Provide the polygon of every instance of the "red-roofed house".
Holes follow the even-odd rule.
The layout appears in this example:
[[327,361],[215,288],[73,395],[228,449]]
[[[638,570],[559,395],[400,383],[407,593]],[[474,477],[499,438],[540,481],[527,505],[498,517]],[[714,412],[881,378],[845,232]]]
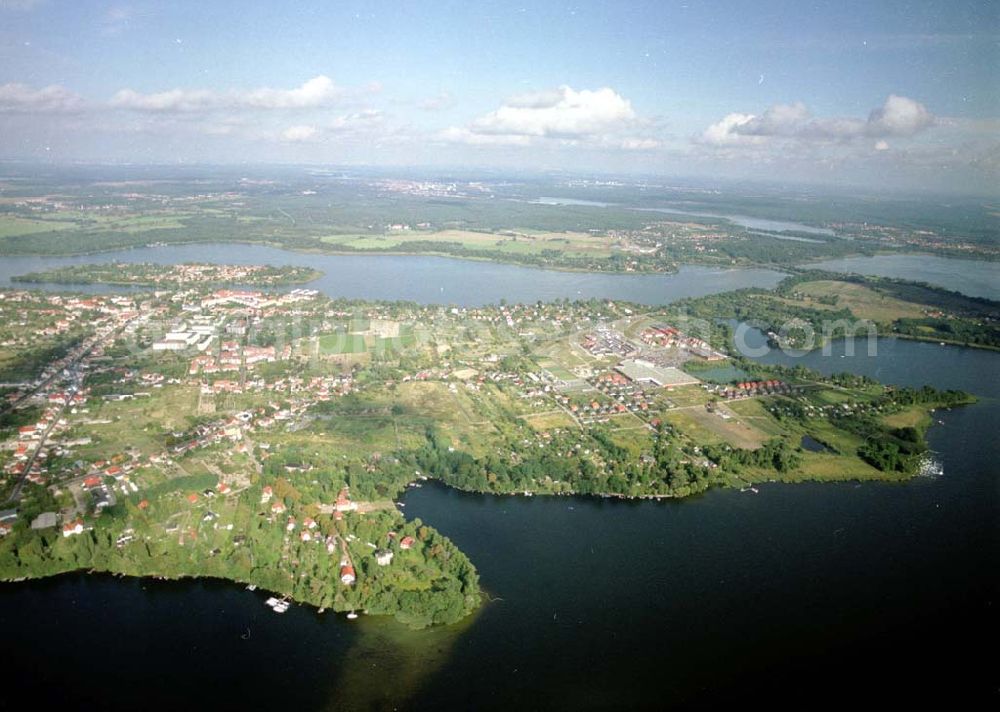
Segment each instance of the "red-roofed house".
[[345,486],[339,493],[336,502],[335,508],[337,512],[352,511],[357,510],[357,504],[351,501],[348,494],[348,490]]
[[85,479],[83,483],[83,487],[89,489],[96,488],[102,484],[102,480],[97,476],[90,476]]
[[190,503],[195,504],[198,500],[198,496],[196,493],[192,493],[188,495],[187,499]]
[[404,550],[408,550],[412,548],[412,547],[415,542],[414,538],[410,536],[406,536],[401,539],[400,544],[400,548]]
[[83,531],[83,522],[80,518],[74,521],[65,523],[63,526],[62,531],[64,537],[68,537],[81,534]]
[[340,572],[341,581],[345,585],[352,585],[356,579],[354,568],[348,564],[342,566]]

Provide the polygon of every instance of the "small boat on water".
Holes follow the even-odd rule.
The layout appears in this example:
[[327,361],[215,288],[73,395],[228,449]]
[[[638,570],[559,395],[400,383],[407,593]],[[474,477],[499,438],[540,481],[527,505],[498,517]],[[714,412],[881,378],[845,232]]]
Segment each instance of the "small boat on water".
[[265,603],[269,607],[276,613],[283,613],[287,611],[290,605],[289,601],[286,599],[278,599],[274,597],[269,597]]
[[250,591],[255,591],[257,588],[257,586],[253,584],[248,584],[250,585],[247,585],[246,589]]
[[358,618],[358,614],[353,611],[352,611],[348,613],[346,617],[350,620],[354,620]]

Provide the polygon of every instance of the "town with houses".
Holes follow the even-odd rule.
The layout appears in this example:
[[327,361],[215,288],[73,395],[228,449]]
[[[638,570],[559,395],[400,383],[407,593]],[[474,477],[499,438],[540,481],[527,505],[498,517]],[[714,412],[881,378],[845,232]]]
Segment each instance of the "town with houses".
[[[275,593],[268,605],[280,613],[294,599],[341,611],[392,614],[418,625],[455,619],[477,604],[475,568],[447,540],[422,523],[406,520],[398,495],[432,477],[468,489],[510,494],[598,493],[607,496],[682,496],[714,484],[748,487],[747,470],[726,468],[727,454],[781,451],[803,431],[781,419],[793,407],[818,423],[811,431],[832,445],[793,456],[818,472],[834,459],[857,477],[866,464],[836,451],[835,421],[868,407],[831,395],[831,384],[753,377],[735,364],[722,339],[685,332],[683,316],[610,301],[568,302],[462,307],[336,301],[304,287],[273,291],[193,286],[184,289],[80,296],[12,290],[0,292],[3,367],[15,380],[4,383],[0,460],[0,573],[13,578],[72,568],[89,554],[98,569],[169,576],[215,574]],[[429,601],[418,595],[429,579],[452,594]],[[762,463],[759,477],[776,475]]]

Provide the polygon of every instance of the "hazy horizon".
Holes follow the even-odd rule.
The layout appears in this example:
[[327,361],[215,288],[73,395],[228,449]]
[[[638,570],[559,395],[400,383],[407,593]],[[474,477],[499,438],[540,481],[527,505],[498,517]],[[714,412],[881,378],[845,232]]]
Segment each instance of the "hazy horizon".
[[432,170],[465,169],[531,173],[561,172],[687,179],[776,180],[788,184],[993,195],[1000,184],[1000,96],[996,81],[1000,24],[997,6],[982,2],[852,3],[816,9],[782,1],[719,4],[643,2],[614,7],[596,3],[421,3],[372,8],[366,3],[298,3],[292,11],[230,1],[203,5],[146,1],[57,3],[53,0],[1,0],[0,10],[0,159],[60,164],[285,164]]

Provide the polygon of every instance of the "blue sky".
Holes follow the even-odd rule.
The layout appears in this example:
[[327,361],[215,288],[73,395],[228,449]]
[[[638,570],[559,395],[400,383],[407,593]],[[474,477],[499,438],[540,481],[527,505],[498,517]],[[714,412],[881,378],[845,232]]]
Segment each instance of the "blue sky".
[[922,187],[979,187],[996,179],[1000,152],[1000,5],[995,2],[697,2],[373,2],[214,2],[0,0],[0,157],[43,160],[315,162],[394,165],[432,164],[742,177],[777,172],[803,180]]

